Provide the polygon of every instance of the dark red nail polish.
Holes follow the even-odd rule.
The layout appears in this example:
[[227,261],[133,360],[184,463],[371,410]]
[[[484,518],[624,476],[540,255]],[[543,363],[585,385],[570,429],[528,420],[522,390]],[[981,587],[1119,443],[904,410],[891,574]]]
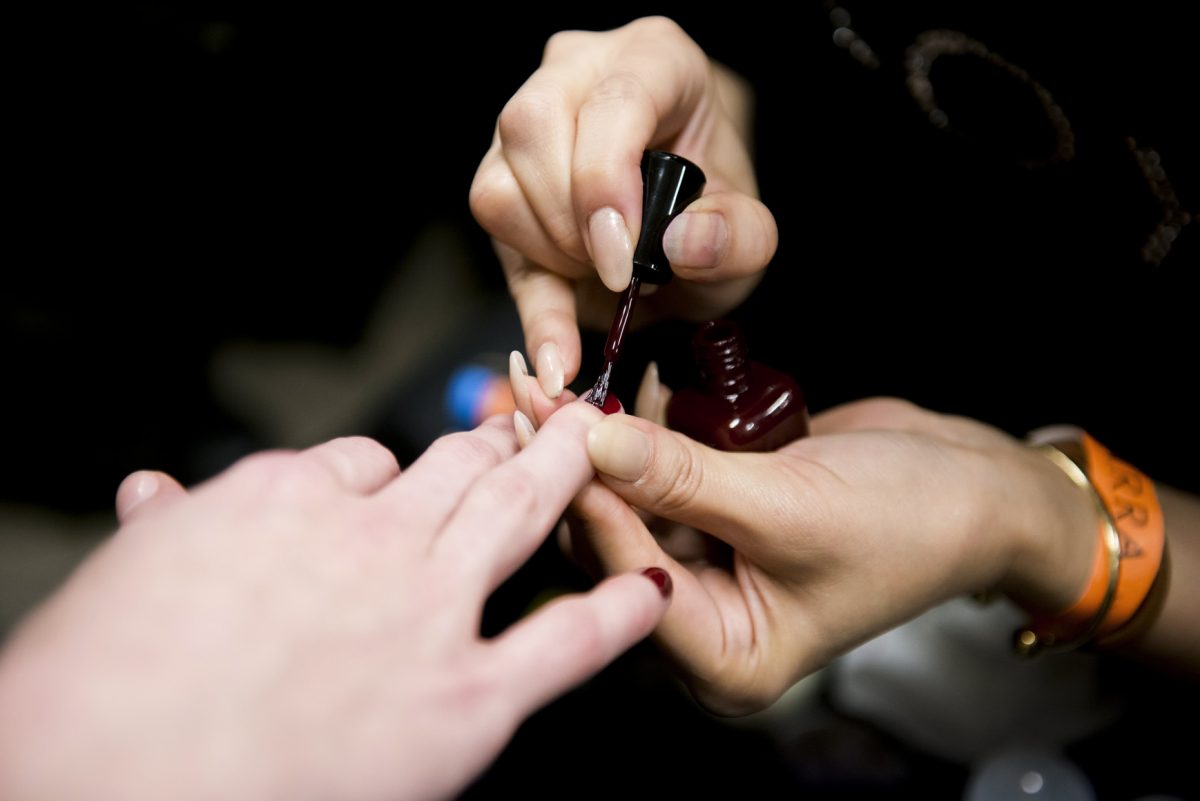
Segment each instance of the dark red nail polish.
[[621,409],[621,404],[619,400],[615,395],[610,393],[605,399],[601,408],[601,411],[606,415],[610,415],[619,412]]
[[663,598],[669,598],[673,590],[673,583],[669,573],[663,569],[658,567],[652,567],[642,570],[642,574],[654,582]]
[[730,320],[708,322],[698,330],[693,340],[696,363],[701,376],[701,387],[680,389],[672,396],[667,409],[667,426],[712,447],[728,451],[772,451],[808,434],[808,415],[805,399],[798,385],[790,376],[748,359],[748,350],[740,328]]

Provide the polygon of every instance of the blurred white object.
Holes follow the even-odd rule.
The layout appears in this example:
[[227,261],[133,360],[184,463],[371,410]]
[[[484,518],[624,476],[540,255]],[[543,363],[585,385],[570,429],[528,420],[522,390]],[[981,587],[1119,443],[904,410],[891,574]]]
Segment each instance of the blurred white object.
[[1097,676],[1097,655],[1085,652],[1046,654],[1031,660],[1019,659],[1012,651],[1012,632],[1027,620],[1023,612],[1003,598],[985,605],[964,599],[950,602],[853,650],[831,665],[831,699],[840,710],[869,721],[915,747],[948,760],[975,765],[1014,749],[1034,749],[1043,753],[1057,753],[1063,746],[1096,732],[1113,721],[1120,710],[1119,699],[1103,694]]
[[1059,753],[1024,749],[1015,749],[996,753],[983,760],[973,768],[964,793],[964,801],[1095,801],[1096,795],[1090,782],[1081,770]]

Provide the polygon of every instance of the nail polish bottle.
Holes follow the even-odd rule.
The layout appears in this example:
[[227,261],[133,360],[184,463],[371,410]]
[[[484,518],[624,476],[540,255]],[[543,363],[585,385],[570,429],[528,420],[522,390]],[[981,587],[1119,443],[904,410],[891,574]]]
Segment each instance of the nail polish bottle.
[[808,409],[798,383],[784,373],[748,359],[748,350],[741,328],[731,321],[722,319],[705,323],[695,334],[692,342],[696,364],[700,373],[700,386],[682,388],[673,394],[667,408],[667,422],[669,427],[707,445],[726,451],[771,451],[808,434]]

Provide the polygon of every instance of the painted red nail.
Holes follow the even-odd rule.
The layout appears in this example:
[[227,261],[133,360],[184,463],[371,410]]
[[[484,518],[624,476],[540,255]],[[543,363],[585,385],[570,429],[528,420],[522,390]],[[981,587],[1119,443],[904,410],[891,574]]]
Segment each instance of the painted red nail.
[[621,408],[621,403],[614,393],[608,393],[600,410],[606,415],[610,415],[618,412]]
[[650,567],[641,571],[642,574],[654,582],[663,598],[669,598],[673,590],[673,583],[669,573],[663,569],[658,567]]

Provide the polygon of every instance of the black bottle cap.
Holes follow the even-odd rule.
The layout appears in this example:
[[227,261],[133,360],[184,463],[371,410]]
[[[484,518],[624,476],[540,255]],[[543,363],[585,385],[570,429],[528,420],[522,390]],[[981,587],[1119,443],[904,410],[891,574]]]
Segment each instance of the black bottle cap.
[[633,259],[633,275],[643,282],[651,284],[665,284],[671,279],[672,270],[663,250],[663,236],[671,221],[691,203],[700,197],[706,184],[706,177],[699,167],[682,157],[662,151],[646,151],[641,162],[644,189],[641,232]]

